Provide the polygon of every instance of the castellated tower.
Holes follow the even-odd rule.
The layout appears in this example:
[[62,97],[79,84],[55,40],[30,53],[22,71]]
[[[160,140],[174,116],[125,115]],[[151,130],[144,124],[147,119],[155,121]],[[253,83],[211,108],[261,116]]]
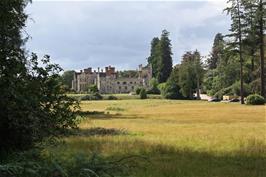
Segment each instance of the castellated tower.
[[118,72],[116,72],[115,67],[110,66],[106,67],[104,71],[102,69],[98,68],[96,73],[95,69],[92,73],[92,68],[88,68],[80,71],[81,72],[75,72],[74,77],[72,83],[72,89],[76,91],[77,92],[87,92],[88,90],[89,85],[95,84],[97,87],[100,93],[108,94],[107,93],[111,94],[120,93],[129,93],[135,91],[136,88],[143,88],[148,89],[149,87],[149,82],[152,77],[152,69],[150,65],[145,66],[139,65],[139,67],[137,71],[138,72],[138,76],[134,77],[120,77],[118,76]]

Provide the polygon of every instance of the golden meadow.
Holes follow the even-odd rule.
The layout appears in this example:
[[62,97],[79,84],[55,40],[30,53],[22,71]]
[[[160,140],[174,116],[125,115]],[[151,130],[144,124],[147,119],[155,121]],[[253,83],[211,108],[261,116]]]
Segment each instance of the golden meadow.
[[64,142],[55,147],[46,147],[46,152],[59,156],[63,159],[79,153],[88,154],[98,153],[109,159],[135,155],[147,158],[149,160],[137,159],[137,167],[132,168],[131,176],[144,177],[266,177],[266,106],[248,106],[237,103],[211,103],[204,101],[187,101],[155,99],[140,100],[136,99],[130,100],[125,100],[85,101],[81,102],[81,107],[83,112],[90,111],[80,122],[80,134],[71,136],[64,138]]

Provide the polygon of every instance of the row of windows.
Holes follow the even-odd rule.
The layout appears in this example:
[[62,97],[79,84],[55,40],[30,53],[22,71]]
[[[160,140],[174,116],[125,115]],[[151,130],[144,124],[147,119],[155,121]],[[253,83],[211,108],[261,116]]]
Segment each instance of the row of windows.
[[[123,88],[126,90],[129,88],[126,86]],[[134,90],[134,86],[131,86],[131,89]],[[123,87],[119,86],[119,90],[123,89],[121,88]]]
[[[126,85],[128,83],[124,81],[125,82],[121,82],[121,84]],[[133,84],[133,82],[128,82],[129,84]],[[117,83],[118,84],[120,84],[119,80]],[[135,84],[137,84],[136,80],[134,83]],[[142,81],[140,81],[140,84],[142,84]]]
[[[123,87],[125,90],[129,90],[127,89],[131,87],[124,86],[126,87],[119,86],[120,87],[118,87],[120,91]],[[112,87],[107,86],[106,88],[108,89],[112,89]],[[131,86],[132,91],[133,89],[134,91],[134,86]]]

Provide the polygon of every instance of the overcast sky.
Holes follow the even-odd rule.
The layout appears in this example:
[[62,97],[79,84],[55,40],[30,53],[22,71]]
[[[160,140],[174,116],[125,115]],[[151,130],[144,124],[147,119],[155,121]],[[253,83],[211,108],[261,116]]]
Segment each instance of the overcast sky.
[[211,48],[215,34],[219,32],[223,33],[227,33],[230,25],[230,18],[223,11],[226,5],[225,0],[219,1],[173,1],[169,2],[161,1],[134,1],[121,2],[109,1],[102,2],[96,1],[53,1],[35,1],[27,7],[27,12],[31,18],[28,22],[26,30],[32,38],[28,41],[27,46],[29,50],[35,52],[40,55],[49,54],[53,60],[52,61],[61,65],[65,70],[72,69],[76,70],[91,67],[95,68],[110,65],[114,66],[120,70],[125,69],[136,69],[139,64],[147,64],[146,58],[150,55],[150,43],[153,37],[159,36],[164,28],[170,32],[170,38],[172,42],[173,58],[174,64],[179,63],[183,52],[198,49],[203,56],[208,54]]

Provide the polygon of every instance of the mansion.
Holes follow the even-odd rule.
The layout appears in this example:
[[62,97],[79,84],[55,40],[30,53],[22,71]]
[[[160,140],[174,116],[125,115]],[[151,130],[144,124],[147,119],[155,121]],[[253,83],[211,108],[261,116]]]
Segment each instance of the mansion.
[[93,84],[96,85],[100,93],[106,94],[127,93],[134,92],[136,88],[142,88],[149,89],[149,81],[151,80],[152,76],[152,69],[150,65],[145,66],[139,65],[139,67],[137,71],[137,76],[131,77],[130,76],[126,77],[121,77],[115,69],[115,67],[110,67],[112,66],[105,67],[105,70],[98,68],[96,72],[96,70],[92,71],[92,68],[88,68],[74,73],[74,77],[72,81],[72,89],[76,91],[77,92],[84,92],[88,91],[88,87]]

